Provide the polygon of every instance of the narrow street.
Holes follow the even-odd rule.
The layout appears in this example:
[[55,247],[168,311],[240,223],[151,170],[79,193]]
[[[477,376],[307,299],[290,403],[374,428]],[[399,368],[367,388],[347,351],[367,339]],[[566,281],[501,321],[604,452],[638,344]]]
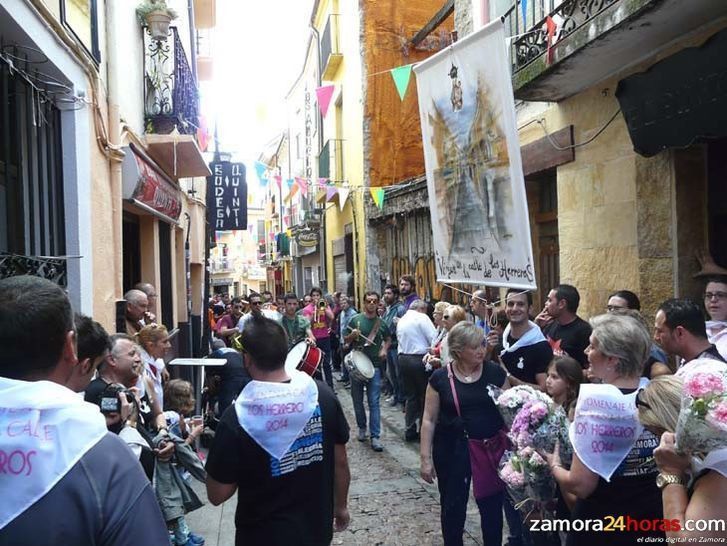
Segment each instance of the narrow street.
[[[368,443],[357,442],[355,435],[356,428],[350,392],[337,385],[341,402],[352,430],[348,451],[352,478],[349,499],[351,522],[346,532],[334,534],[332,545],[442,545],[439,520],[439,503],[436,485],[428,485],[419,478],[418,444],[408,444],[403,441],[403,414],[399,408],[390,408],[382,399],[382,441],[384,448],[383,453],[375,453]],[[236,501],[232,499],[218,508],[208,504],[187,516],[190,529],[205,537],[207,546],[234,546],[234,516]],[[464,543],[470,545],[481,545],[476,506],[471,498],[469,506]],[[203,484],[195,484],[195,490],[206,500]]]

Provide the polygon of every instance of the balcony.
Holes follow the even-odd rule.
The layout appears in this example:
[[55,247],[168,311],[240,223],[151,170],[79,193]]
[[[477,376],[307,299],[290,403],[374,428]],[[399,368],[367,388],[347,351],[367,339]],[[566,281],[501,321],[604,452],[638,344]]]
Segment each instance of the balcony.
[[321,77],[322,80],[332,80],[342,61],[343,57],[340,47],[339,18],[339,14],[331,14],[328,18],[322,34],[320,47],[322,67],[323,66]]
[[228,273],[234,271],[233,261],[229,258],[225,257],[224,258],[210,259],[210,273],[214,274],[219,273]]
[[344,180],[343,145],[344,141],[341,139],[329,139],[323,147],[319,156],[319,172],[318,176],[321,178],[327,178],[334,182],[340,182]]
[[0,252],[0,279],[23,275],[28,275],[40,277],[55,283],[64,288],[67,286],[67,267],[66,260],[61,258],[50,258],[35,256],[29,256]]
[[144,58],[144,109],[146,133],[169,134],[176,128],[179,133],[191,135],[196,133],[198,123],[199,107],[198,90],[176,27],[170,27],[170,39],[159,41],[153,39],[147,30],[144,34],[145,53]]
[[[558,102],[593,86],[633,66],[673,45],[674,41],[693,32],[705,29],[725,16],[725,3],[711,0],[572,0],[542,0],[527,2],[526,21],[522,17],[520,2],[516,2],[504,15],[506,32],[515,37],[511,49],[514,95],[519,100]],[[548,14],[557,25],[548,61],[548,35],[545,23]]]

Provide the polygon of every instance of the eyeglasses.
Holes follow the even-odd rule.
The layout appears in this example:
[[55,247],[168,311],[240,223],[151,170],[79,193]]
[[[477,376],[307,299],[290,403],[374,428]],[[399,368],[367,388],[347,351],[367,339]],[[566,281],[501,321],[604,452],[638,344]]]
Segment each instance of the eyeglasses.
[[611,312],[624,309],[626,308],[622,306],[612,305],[607,305],[606,310],[608,311],[606,312]]
[[637,393],[635,401],[637,407],[643,407],[650,410],[652,409],[650,405],[646,402],[640,399],[643,391],[643,389],[642,389],[637,392]]
[[376,299],[366,299],[366,303],[378,303],[378,300]]
[[724,292],[720,291],[718,292],[705,292],[704,297],[704,299],[709,301],[710,300],[714,299],[721,300],[727,300],[727,292]]

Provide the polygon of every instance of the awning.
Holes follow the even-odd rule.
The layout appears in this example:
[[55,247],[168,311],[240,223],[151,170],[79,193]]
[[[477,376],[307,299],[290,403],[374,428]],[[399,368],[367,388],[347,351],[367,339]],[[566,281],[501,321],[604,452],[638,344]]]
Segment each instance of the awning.
[[193,135],[177,134],[160,135],[156,134],[150,134],[145,136],[148,152],[151,158],[158,163],[165,172],[173,178],[206,177],[212,174],[201,152]]
[[177,184],[172,181],[142,152],[132,144],[125,149],[126,155],[122,164],[123,198],[149,214],[156,216],[167,222],[176,223],[181,213],[182,207],[182,193]]

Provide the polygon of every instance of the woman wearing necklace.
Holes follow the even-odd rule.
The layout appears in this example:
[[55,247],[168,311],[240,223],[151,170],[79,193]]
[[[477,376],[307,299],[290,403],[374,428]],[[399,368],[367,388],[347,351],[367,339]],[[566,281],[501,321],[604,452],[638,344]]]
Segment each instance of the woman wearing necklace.
[[485,362],[484,332],[472,323],[460,322],[449,331],[448,340],[451,359],[448,366],[437,370],[432,375],[427,388],[420,447],[422,478],[429,483],[437,479],[440,496],[442,535],[446,546],[463,544],[463,532],[470,486],[470,482],[474,481],[474,492],[480,514],[482,532],[485,545],[501,544],[503,517],[502,508],[504,487],[497,476],[497,464],[507,444],[503,421],[488,392],[488,384],[507,389],[506,372],[494,363]]

